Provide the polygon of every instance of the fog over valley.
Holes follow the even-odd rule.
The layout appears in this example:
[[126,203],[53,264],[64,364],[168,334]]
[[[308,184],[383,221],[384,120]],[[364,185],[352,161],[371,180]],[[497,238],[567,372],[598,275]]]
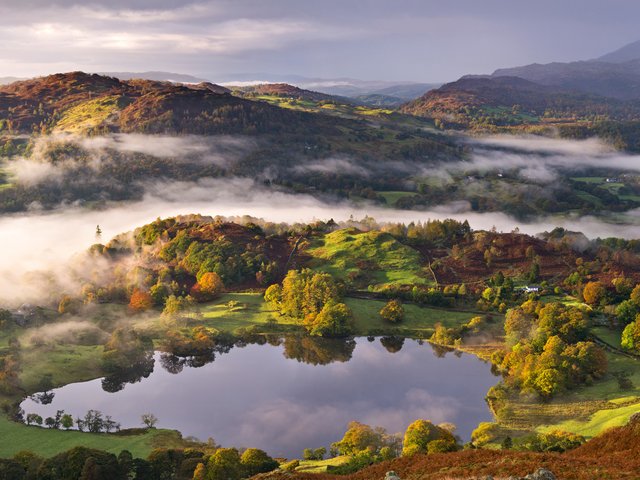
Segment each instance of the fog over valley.
[[401,210],[379,206],[363,201],[357,204],[348,201],[332,202],[324,201],[309,195],[293,194],[275,190],[245,178],[216,179],[204,178],[195,182],[158,182],[145,185],[144,199],[140,201],[110,204],[99,210],[76,207],[59,208],[50,212],[35,211],[23,214],[8,215],[0,218],[0,300],[13,302],[17,299],[33,299],[42,293],[39,288],[33,289],[33,280],[24,274],[35,271],[64,272],[65,266],[75,254],[83,252],[96,241],[95,234],[97,224],[102,230],[102,242],[159,218],[193,214],[240,218],[251,217],[277,223],[304,223],[316,220],[357,221],[367,216],[381,223],[406,223],[451,218],[462,221],[468,220],[472,228],[480,230],[494,228],[498,231],[508,232],[517,228],[521,232],[533,235],[559,227],[584,233],[590,239],[607,237],[636,238],[640,226],[640,210],[629,212],[626,217],[628,223],[613,224],[594,217],[584,216],[568,216],[543,218],[531,223],[522,222],[502,213],[476,213],[468,210],[468,205],[451,204],[424,211]]

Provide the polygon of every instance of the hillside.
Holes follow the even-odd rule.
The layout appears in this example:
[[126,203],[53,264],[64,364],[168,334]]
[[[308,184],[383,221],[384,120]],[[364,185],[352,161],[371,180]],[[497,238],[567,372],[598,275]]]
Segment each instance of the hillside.
[[346,98],[304,89],[285,83],[269,83],[251,86],[229,87],[239,94],[248,98],[259,98],[262,96],[275,96],[294,99],[307,100],[315,102],[328,101],[333,101],[350,102]]
[[640,104],[636,102],[624,102],[595,95],[577,92],[539,84],[521,78],[510,76],[484,77],[468,76],[429,92],[417,99],[404,105],[400,110],[405,113],[436,118],[447,125],[458,126],[472,126],[480,124],[499,126],[508,126],[526,124],[563,123],[599,118],[611,118],[619,120],[630,120],[640,117]]
[[276,480],[334,480],[338,479],[353,480],[383,479],[387,471],[394,471],[403,480],[446,480],[459,479],[523,477],[543,467],[552,472],[560,480],[592,480],[608,478],[619,480],[637,480],[640,469],[640,458],[636,455],[637,447],[640,442],[640,420],[634,419],[626,426],[612,429],[591,440],[582,446],[563,454],[549,453],[518,452],[510,450],[465,450],[453,453],[408,456],[374,465],[349,475],[312,474],[275,472],[260,477]]
[[253,102],[223,93],[215,88],[199,86],[195,88],[174,84],[144,80],[121,81],[116,78],[77,72],[72,72],[18,82],[0,87],[0,123],[7,125],[12,132],[29,133],[33,131],[65,130],[67,126],[81,120],[85,123],[84,131],[96,133],[115,132],[205,134],[228,133],[273,133],[285,130],[307,131],[321,127],[322,119],[297,112],[287,111],[262,103]]

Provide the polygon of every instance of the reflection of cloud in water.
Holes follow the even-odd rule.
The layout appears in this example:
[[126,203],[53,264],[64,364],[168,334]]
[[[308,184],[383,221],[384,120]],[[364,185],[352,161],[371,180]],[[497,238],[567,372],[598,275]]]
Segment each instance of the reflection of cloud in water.
[[442,359],[434,357],[429,346],[407,340],[401,351],[390,355],[378,341],[371,343],[359,338],[351,361],[315,366],[284,358],[282,347],[251,345],[217,357],[216,361],[201,368],[187,368],[175,376],[161,368],[158,361],[153,374],[139,383],[129,384],[120,392],[109,394],[102,391],[99,380],[58,388],[52,405],[22,404],[26,412],[50,415],[60,408],[74,415],[82,415],[90,408],[101,410],[127,427],[138,425],[141,413],[151,412],[158,416],[161,428],[178,428],[185,436],[192,435],[204,439],[211,437],[226,446],[263,448],[273,455],[299,456],[304,448],[318,448],[339,440],[352,420],[386,428],[391,433],[404,431],[409,423],[418,418],[456,423],[463,438],[467,438],[480,421],[489,421],[491,416],[483,399],[488,389],[497,382],[488,365],[469,355],[458,358],[451,354]]

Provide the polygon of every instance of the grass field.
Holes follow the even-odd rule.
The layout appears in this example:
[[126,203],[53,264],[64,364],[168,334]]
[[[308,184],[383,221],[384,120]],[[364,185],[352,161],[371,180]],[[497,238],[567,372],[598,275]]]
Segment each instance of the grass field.
[[22,363],[25,367],[20,374],[20,382],[28,392],[39,391],[38,384],[44,375],[51,375],[54,386],[59,386],[74,382],[86,381],[102,376],[101,363],[101,358],[103,350],[103,346],[59,345],[43,348],[28,347],[22,350]]
[[[524,396],[514,398],[507,402],[505,409],[498,416],[499,424],[508,429],[547,432],[555,429],[559,429],[577,433],[589,438],[607,428],[625,424],[631,415],[640,411],[640,371],[637,360],[618,354],[607,351],[610,373],[604,378],[574,391],[565,394],[549,402],[540,402],[535,399]],[[619,333],[606,327],[597,327],[592,330],[595,335],[613,346],[619,346]],[[623,391],[612,374],[616,372],[629,372],[633,387]]]
[[[239,328],[266,325],[268,321],[275,319],[280,327],[295,326],[294,320],[282,316],[265,302],[261,293],[229,293],[221,296],[218,300],[200,307],[199,311],[202,315],[202,324],[222,330],[232,332]],[[238,302],[234,308],[229,308],[229,302]]]
[[67,431],[30,426],[10,421],[0,414],[0,458],[7,458],[11,457],[21,450],[28,450],[45,457],[49,457],[77,446],[100,449],[116,454],[128,449],[134,457],[145,458],[155,448],[177,448],[186,445],[178,431],[169,430],[152,429],[143,434],[135,435],[96,434]]
[[[265,325],[265,332],[273,332],[272,325],[267,329],[267,322],[271,319],[277,319],[277,331],[281,332],[300,329],[293,319],[279,315],[275,310],[265,303],[261,293],[231,293],[224,295],[218,300],[203,306],[199,310],[202,315],[202,319],[196,321],[207,326],[230,332],[242,328]],[[350,307],[354,314],[356,335],[366,335],[372,332],[391,331],[398,329],[424,332],[427,336],[431,334],[438,322],[448,327],[456,326],[465,323],[477,314],[469,312],[462,312],[423,307],[411,304],[404,305],[405,311],[405,318],[398,326],[383,321],[378,312],[386,305],[384,301],[353,298],[346,298],[345,303]],[[231,309],[227,306],[229,301],[239,302],[237,307]]]
[[341,465],[346,462],[350,458],[347,456],[338,456],[336,457],[330,458],[323,460],[301,460],[298,468],[296,468],[296,472],[315,473],[327,473],[327,466],[337,466]]
[[399,324],[395,325],[385,321],[381,318],[379,312],[387,302],[375,300],[368,300],[353,298],[346,298],[345,303],[353,310],[356,332],[360,335],[366,335],[371,332],[394,329],[404,329],[421,332],[428,337],[434,332],[436,322],[448,327],[458,326],[467,322],[477,314],[469,312],[461,312],[424,307],[411,304],[404,304],[405,318]]
[[428,279],[421,265],[422,261],[419,253],[411,248],[400,243],[389,234],[374,231],[368,232],[361,232],[351,229],[344,229],[327,234],[323,239],[317,240],[305,252],[316,258],[312,265],[316,270],[328,272],[336,278],[353,282],[354,286],[362,288],[372,284],[376,289],[385,285],[400,284],[428,284]]
[[597,411],[587,420],[567,420],[550,427],[539,428],[539,431],[546,432],[556,429],[572,432],[582,435],[588,438],[592,437],[600,433],[609,428],[625,425],[633,414],[640,412],[640,397],[625,397],[611,401],[612,404],[620,404],[624,405],[617,408],[610,408]]

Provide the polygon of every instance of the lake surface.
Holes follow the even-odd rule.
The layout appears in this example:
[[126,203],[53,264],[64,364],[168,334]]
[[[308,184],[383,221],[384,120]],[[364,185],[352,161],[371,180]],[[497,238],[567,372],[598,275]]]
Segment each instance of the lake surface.
[[450,422],[458,426],[457,433],[466,441],[479,422],[493,419],[484,401],[487,390],[498,381],[487,364],[472,355],[439,352],[427,343],[421,344],[414,340],[360,338],[350,342],[303,338],[293,338],[275,342],[234,347],[227,353],[217,355],[214,361],[197,368],[175,363],[179,359],[155,352],[153,373],[135,383],[126,383],[123,389],[114,393],[105,392],[101,379],[67,385],[54,391],[53,401],[45,406],[29,398],[22,403],[24,411],[52,417],[59,408],[81,418],[91,408],[112,416],[124,428],[141,426],[140,414],[151,412],[159,418],[158,427],[178,429],[185,436],[194,436],[204,441],[211,437],[224,446],[262,448],[273,456],[300,457],[303,449],[327,446],[341,438],[351,420],[385,428],[390,432],[403,432],[409,423],[418,418],[429,419],[435,423]]

